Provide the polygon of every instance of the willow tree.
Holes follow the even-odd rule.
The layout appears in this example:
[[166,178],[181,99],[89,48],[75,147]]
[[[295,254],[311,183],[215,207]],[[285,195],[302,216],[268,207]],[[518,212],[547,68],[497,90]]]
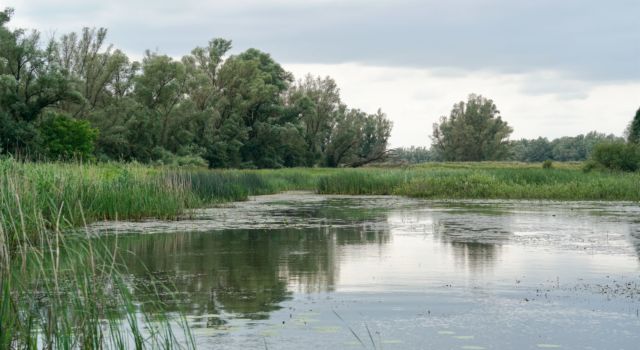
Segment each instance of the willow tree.
[[513,130],[501,117],[498,109],[493,101],[480,95],[471,94],[466,103],[462,101],[454,105],[450,115],[441,117],[440,122],[433,125],[432,145],[442,159],[446,161],[477,161],[506,159],[509,151],[509,144],[508,139]]

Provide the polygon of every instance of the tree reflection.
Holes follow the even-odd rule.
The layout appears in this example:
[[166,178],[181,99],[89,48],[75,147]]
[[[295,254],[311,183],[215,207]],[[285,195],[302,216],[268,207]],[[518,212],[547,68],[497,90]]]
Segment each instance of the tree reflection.
[[[382,244],[389,241],[389,231],[373,224],[348,227],[330,228],[262,230],[232,230],[213,232],[148,235],[119,238],[120,251],[130,251],[124,258],[130,273],[137,298],[143,301],[150,296],[157,281],[172,284],[178,293],[167,293],[164,307],[165,311],[174,311],[186,307],[190,315],[206,315],[228,313],[238,317],[253,319],[269,318],[269,313],[280,308],[281,303],[291,297],[292,291],[305,292],[331,291],[335,287],[339,264],[337,251],[341,245],[366,244]],[[152,307],[143,303],[143,307]]]
[[512,233],[504,227],[507,224],[493,216],[488,220],[482,216],[474,215],[466,215],[468,216],[438,218],[434,218],[433,231],[435,237],[441,241],[450,245],[457,263],[461,266],[477,272],[485,269],[491,267],[500,254],[501,246],[508,241]]

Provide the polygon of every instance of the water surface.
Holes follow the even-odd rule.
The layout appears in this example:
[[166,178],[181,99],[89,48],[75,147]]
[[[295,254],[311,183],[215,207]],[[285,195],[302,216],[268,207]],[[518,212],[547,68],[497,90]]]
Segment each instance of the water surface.
[[170,310],[185,309],[199,348],[232,349],[340,349],[344,348],[393,349],[637,349],[640,342],[640,206],[630,203],[503,201],[432,201],[390,197],[323,196],[305,193],[289,193],[257,197],[245,202],[195,212],[178,222],[102,223],[92,227],[110,234],[106,239],[117,238],[126,255],[137,297],[143,308],[153,281],[170,282],[179,293],[164,296]]

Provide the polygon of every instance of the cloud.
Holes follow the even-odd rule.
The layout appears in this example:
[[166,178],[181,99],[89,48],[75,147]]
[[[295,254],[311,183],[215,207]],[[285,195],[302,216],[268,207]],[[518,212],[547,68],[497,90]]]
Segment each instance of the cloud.
[[500,0],[227,0],[206,1],[196,0],[171,1],[121,0],[101,1],[79,0],[5,0],[5,6],[16,7],[16,16],[11,25],[38,29],[45,33],[77,31],[86,26],[109,27],[109,41],[137,59],[147,48],[179,57],[217,37],[233,39],[235,53],[253,46],[270,53],[300,78],[308,72],[336,78],[347,104],[373,112],[380,106],[395,123],[391,141],[394,146],[428,145],[432,124],[442,115],[448,114],[453,103],[464,100],[469,93],[479,93],[494,99],[506,120],[515,128],[513,138],[554,137],[584,133],[592,130],[621,134],[637,108],[640,94],[640,33],[636,26],[640,3],[636,0],[548,0],[526,1]]
[[17,8],[16,22],[48,30],[66,31],[77,30],[84,25],[110,27],[112,42],[132,53],[156,48],[173,55],[181,55],[219,35],[234,40],[238,49],[256,47],[272,53],[279,60],[291,63],[327,63],[360,62],[364,64],[404,67],[473,70],[490,70],[502,73],[519,73],[533,71],[559,71],[579,79],[608,80],[640,80],[640,33],[637,29],[637,15],[640,11],[640,2],[633,0],[562,0],[515,1],[511,0],[374,0],[313,0],[309,1],[277,0],[158,1],[151,3],[141,0],[81,1],[77,0],[8,0],[8,5]]

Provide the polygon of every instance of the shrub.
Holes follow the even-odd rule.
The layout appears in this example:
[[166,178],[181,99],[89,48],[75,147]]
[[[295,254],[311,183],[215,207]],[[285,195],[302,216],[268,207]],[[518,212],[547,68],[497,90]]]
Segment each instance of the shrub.
[[98,130],[91,127],[87,121],[77,120],[63,115],[55,114],[51,114],[45,118],[39,126],[43,145],[43,150],[46,156],[52,159],[61,160],[68,160],[76,158],[83,159],[92,159],[95,144],[98,134]]
[[603,143],[596,145],[592,153],[592,160],[606,168],[614,170],[627,171],[637,171],[640,167],[640,146],[632,143],[614,142],[609,143]]
[[553,163],[552,161],[547,159],[548,160],[545,160],[542,164],[542,168],[545,169],[549,169],[553,168]]

